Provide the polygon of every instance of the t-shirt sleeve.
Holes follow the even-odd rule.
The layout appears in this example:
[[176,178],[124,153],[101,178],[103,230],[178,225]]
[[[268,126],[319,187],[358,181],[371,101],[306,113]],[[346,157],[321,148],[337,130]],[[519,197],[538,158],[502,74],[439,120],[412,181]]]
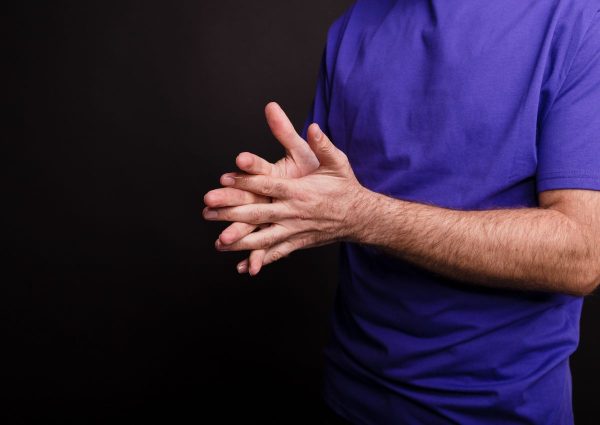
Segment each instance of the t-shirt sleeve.
[[579,189],[600,190],[600,13],[596,12],[589,27],[585,33],[564,80],[551,107],[541,123],[538,150],[537,188],[538,192],[556,189]]

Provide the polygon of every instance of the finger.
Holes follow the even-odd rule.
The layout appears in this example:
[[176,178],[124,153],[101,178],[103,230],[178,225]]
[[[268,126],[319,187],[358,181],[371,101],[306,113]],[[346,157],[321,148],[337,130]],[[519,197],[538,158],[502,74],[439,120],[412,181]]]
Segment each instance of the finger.
[[248,271],[249,259],[246,259],[237,264],[236,268],[239,274],[247,273]]
[[240,173],[229,173],[221,177],[221,183],[226,186],[233,187],[265,196],[273,198],[289,198],[293,197],[293,188],[294,184],[292,180],[284,178],[259,175],[254,176]]
[[235,182],[235,176],[239,174],[240,173],[233,172],[229,172],[231,173],[226,173],[221,176],[220,179],[220,183],[224,186],[232,186]]
[[248,152],[241,152],[236,159],[236,165],[243,171],[249,174],[268,175],[274,175],[273,171],[274,171],[273,165],[269,162],[258,156]]
[[318,124],[314,123],[309,126],[307,133],[307,142],[322,166],[337,166],[343,164],[344,155],[331,141],[320,128]]
[[268,203],[271,201],[266,197],[255,194],[251,192],[229,187],[215,189],[206,193],[204,197],[204,202],[206,206],[213,208],[244,205],[258,203]]
[[271,204],[255,204],[232,207],[217,208],[215,209],[206,207],[203,211],[203,215],[206,220],[213,221],[222,221],[239,222],[256,225],[276,222],[285,218],[289,218],[289,214],[286,207],[281,203],[273,203]]
[[221,251],[242,251],[264,249],[269,248],[290,237],[290,232],[282,226],[272,225],[272,226],[256,232],[251,233],[243,238],[231,244],[224,244],[219,240],[216,245],[216,248]]
[[252,233],[257,227],[256,225],[239,222],[235,222],[226,228],[219,236],[219,240],[225,245],[229,245],[235,242]]
[[294,242],[290,240],[286,240],[277,244],[266,250],[263,260],[262,265],[267,265],[275,262],[290,255],[294,251],[299,248]]
[[248,273],[252,276],[256,276],[260,271],[262,267],[264,258],[266,254],[266,250],[255,250],[251,252],[251,253],[248,259]]
[[275,102],[271,102],[265,106],[265,114],[267,121],[272,133],[275,137],[287,150],[292,151],[304,147],[306,142],[297,133],[289,119],[281,107]]

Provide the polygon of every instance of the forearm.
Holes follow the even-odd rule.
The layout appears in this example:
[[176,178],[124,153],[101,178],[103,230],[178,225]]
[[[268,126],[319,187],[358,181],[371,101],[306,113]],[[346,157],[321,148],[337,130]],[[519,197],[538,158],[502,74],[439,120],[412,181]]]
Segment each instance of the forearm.
[[377,246],[415,264],[455,279],[490,286],[559,292],[584,295],[594,290],[600,280],[600,192],[595,190],[547,190],[537,195],[541,208],[529,208],[477,211],[460,211],[394,199],[368,190],[356,178],[346,155],[335,146],[315,123],[309,127],[307,142],[319,165],[312,173],[298,178],[289,178],[247,174],[224,175],[220,182],[225,186],[272,198],[272,203],[248,205],[223,201],[230,207],[204,209],[206,219],[253,224],[270,224],[265,229],[242,236],[234,235],[216,243],[216,248],[223,251],[264,250],[260,257],[256,256],[249,269],[257,273],[263,265],[272,263],[296,250],[341,240]]
[[570,293],[584,296],[593,289],[593,278],[589,273],[591,249],[583,229],[563,213],[552,209],[531,208],[479,211],[459,211],[399,200],[366,190],[352,218],[350,241],[377,246],[403,259],[451,278],[489,286]]

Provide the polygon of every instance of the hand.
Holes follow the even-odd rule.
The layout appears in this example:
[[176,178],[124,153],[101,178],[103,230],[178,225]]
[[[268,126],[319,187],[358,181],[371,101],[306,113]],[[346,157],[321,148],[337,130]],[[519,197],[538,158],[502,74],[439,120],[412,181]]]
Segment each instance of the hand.
[[[276,177],[293,178],[301,177],[315,171],[319,165],[318,160],[308,145],[297,133],[285,113],[277,103],[271,102],[265,108],[265,113],[268,124],[273,134],[286,150],[285,156],[274,164],[272,164],[258,156],[247,152],[241,153],[236,159],[236,164],[240,170],[253,175],[259,174]],[[271,203],[271,198],[233,188],[220,188],[207,193],[204,198],[205,205],[212,208],[229,207],[260,203]],[[219,235],[219,241],[223,244],[232,244],[254,231],[259,226],[241,222],[234,222]],[[251,253],[250,258],[239,263],[237,268],[240,273],[247,272],[254,275],[256,270],[248,265],[262,263],[262,259],[266,253],[262,250],[256,250]],[[221,179],[225,178],[230,174],[225,174]]]
[[216,246],[220,251],[265,250],[261,262],[254,258],[250,259],[250,267],[258,273],[262,266],[276,261],[298,249],[318,246],[340,240],[352,240],[359,232],[362,224],[356,213],[367,198],[368,192],[357,180],[345,154],[334,146],[316,124],[311,124],[308,133],[308,145],[320,163],[319,167],[308,175],[298,178],[289,178],[260,175],[234,174],[225,175],[222,179],[222,184],[231,188],[273,198],[271,204],[248,204],[234,207],[208,208],[204,209],[204,217],[208,220],[245,222],[255,225],[271,224],[270,226],[247,235],[235,242],[227,244],[217,239]]

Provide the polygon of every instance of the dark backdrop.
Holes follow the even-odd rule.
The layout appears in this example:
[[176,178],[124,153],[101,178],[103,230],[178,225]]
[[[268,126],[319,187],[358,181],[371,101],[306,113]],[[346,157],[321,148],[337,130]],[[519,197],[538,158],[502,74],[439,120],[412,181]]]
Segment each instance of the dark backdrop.
[[[161,419],[176,423],[311,423],[310,417],[318,408],[323,345],[327,337],[327,317],[336,283],[336,246],[299,252],[280,263],[267,267],[258,278],[238,277],[234,267],[241,254],[215,254],[212,244],[223,226],[201,220],[202,194],[218,185],[219,174],[234,169],[234,158],[241,150],[250,150],[274,161],[282,152],[264,123],[263,106],[272,99],[281,103],[298,128],[302,126],[311,100],[328,25],[351,3],[347,0],[295,0],[138,2],[24,2],[3,20],[6,106],[2,152],[8,177],[2,178],[4,226],[2,240],[8,248],[1,286],[2,366],[3,414],[13,423],[107,423]],[[573,361],[575,406],[580,424],[591,423],[597,408],[599,301],[590,296],[584,311],[581,348]]]

